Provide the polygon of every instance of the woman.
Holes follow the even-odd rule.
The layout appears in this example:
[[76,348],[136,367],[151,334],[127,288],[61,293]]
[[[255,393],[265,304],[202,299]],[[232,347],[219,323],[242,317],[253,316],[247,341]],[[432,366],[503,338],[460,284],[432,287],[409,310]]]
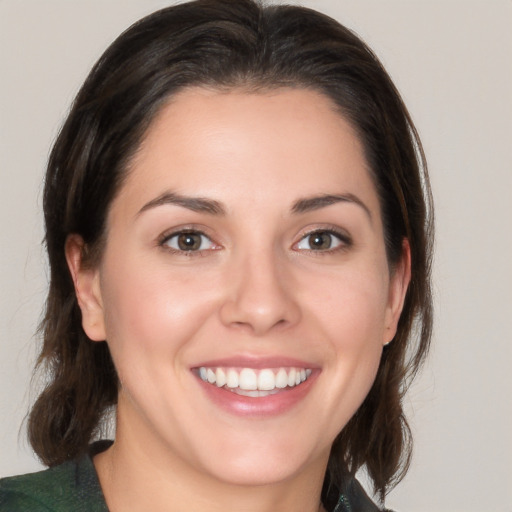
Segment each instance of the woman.
[[[364,466],[382,503],[388,490],[407,472],[411,443],[400,400],[428,350],[431,327],[430,267],[431,199],[420,141],[398,93],[376,57],[356,36],[330,18],[305,8],[285,6],[264,7],[250,0],[200,0],[164,9],[140,21],[119,37],[99,60],[84,84],[54,146],[48,166],[44,196],[46,238],[51,274],[40,363],[50,370],[51,379],[30,412],[29,435],[33,447],[49,471],[3,480],[0,486],[0,510],[123,510],[377,511],[353,476]],[[116,441],[93,443],[112,407],[116,410]]]

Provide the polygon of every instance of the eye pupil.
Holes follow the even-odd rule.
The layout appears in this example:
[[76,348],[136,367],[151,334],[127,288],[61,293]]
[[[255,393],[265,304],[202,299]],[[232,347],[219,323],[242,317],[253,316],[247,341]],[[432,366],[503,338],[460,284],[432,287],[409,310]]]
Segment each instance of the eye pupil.
[[178,236],[178,247],[182,250],[186,251],[195,250],[199,249],[201,245],[201,236],[197,234],[191,233],[183,233]]
[[329,249],[331,246],[331,234],[324,232],[317,232],[309,236],[309,244],[312,249]]

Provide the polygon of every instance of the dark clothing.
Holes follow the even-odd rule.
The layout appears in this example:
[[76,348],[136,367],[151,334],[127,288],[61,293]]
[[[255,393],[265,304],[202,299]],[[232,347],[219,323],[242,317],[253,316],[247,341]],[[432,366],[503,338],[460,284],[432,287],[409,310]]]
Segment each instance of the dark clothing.
[[0,512],[109,512],[106,504],[92,460],[92,456],[106,448],[105,443],[99,443],[91,446],[91,453],[77,460],[67,462],[40,472],[0,479]]

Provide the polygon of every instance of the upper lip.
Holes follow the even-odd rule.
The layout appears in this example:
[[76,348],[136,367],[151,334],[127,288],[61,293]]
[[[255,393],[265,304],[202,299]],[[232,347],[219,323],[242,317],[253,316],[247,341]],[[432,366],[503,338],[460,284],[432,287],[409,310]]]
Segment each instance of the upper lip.
[[312,369],[319,368],[319,365],[311,362],[285,356],[265,356],[239,355],[203,361],[193,365],[192,368],[209,367],[233,367],[258,369],[269,368],[291,367],[306,368]]

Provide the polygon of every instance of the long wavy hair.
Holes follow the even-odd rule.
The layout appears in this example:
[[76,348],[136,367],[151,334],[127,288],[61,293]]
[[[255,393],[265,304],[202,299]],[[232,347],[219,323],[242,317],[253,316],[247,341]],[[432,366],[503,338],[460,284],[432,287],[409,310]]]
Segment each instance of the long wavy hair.
[[409,241],[412,260],[412,277],[394,340],[384,348],[375,382],[363,404],[335,440],[329,459],[326,483],[341,486],[345,478],[364,466],[381,498],[403,477],[409,465],[412,445],[410,432],[402,407],[403,396],[428,352],[432,325],[430,277],[432,242],[432,202],[425,160],[418,134],[399,94],[377,57],[355,34],[331,18],[307,8],[286,5],[266,6],[254,0],[198,0],[162,9],[132,25],[106,50],[90,73],[77,96],[49,157],[44,192],[45,240],[49,258],[50,282],[44,318],[41,327],[43,343],[37,367],[46,371],[47,383],[29,414],[28,431],[31,444],[43,463],[52,466],[85,453],[91,440],[97,436],[106,412],[117,404],[118,378],[106,343],[92,343],[81,327],[81,315],[63,251],[67,237],[74,232],[82,236],[86,244],[86,263],[95,265],[101,257],[109,207],[122,183],[128,165],[156,114],[172,95],[186,87],[204,86],[219,90],[243,89],[264,91],[285,87],[313,89],[327,96],[354,127],[362,143],[381,205],[387,255],[391,271],[401,256],[404,237]]

